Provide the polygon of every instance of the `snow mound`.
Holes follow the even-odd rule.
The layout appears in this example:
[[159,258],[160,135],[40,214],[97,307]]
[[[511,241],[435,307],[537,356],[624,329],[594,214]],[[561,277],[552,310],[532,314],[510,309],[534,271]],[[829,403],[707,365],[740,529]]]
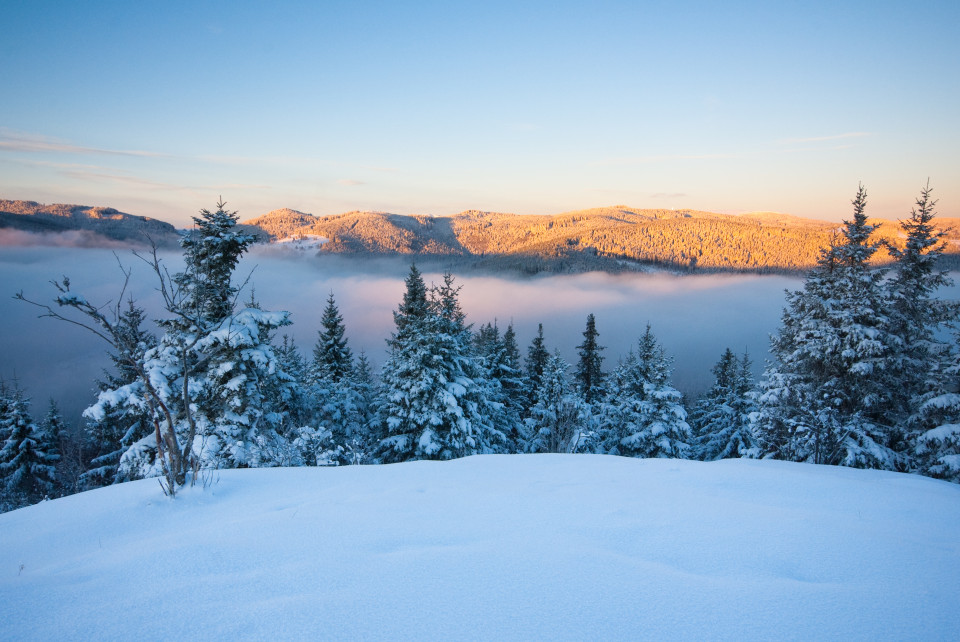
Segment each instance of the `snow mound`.
[[186,488],[174,501],[162,495],[155,479],[80,494],[0,515],[0,619],[6,639],[710,639],[951,639],[960,631],[960,486],[916,476],[769,461],[729,460],[709,463],[580,455],[512,455],[363,467],[228,470],[213,474],[207,487]]

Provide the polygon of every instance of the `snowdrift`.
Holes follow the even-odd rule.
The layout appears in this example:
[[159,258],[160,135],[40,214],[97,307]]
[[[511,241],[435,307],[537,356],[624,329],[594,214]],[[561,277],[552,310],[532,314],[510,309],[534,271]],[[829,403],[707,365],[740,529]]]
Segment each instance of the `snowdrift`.
[[92,491],[0,515],[0,621],[5,639],[643,639],[955,639],[960,626],[960,486],[914,476],[780,462],[732,460],[708,463],[579,455],[523,455],[362,467],[232,470],[212,474],[208,486],[186,489],[174,501],[164,497],[154,479]]

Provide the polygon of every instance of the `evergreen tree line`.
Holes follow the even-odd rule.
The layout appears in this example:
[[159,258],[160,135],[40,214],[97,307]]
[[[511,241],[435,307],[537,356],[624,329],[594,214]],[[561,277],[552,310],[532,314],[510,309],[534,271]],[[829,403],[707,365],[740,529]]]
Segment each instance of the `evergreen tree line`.
[[23,392],[0,385],[0,484],[6,509],[56,495],[139,478],[159,477],[168,494],[218,468],[389,463],[417,459],[450,459],[481,453],[602,453],[636,457],[715,459],[753,457],[913,472],[960,482],[960,355],[951,336],[960,308],[935,296],[950,279],[935,266],[945,243],[932,224],[935,203],[927,186],[901,229],[907,240],[904,250],[886,246],[895,261],[890,269],[873,269],[868,262],[883,244],[870,239],[875,227],[866,223],[866,191],[861,187],[854,201],[854,219],[845,222],[799,291],[788,293],[781,327],[771,339],[771,358],[758,384],[753,381],[750,357],[726,350],[713,368],[714,385],[687,411],[680,392],[671,385],[671,362],[648,325],[631,350],[608,372],[594,316],[589,314],[575,365],[547,347],[542,325],[522,357],[512,325],[502,332],[496,323],[471,327],[459,303],[460,288],[450,274],[429,288],[415,266],[411,266],[388,343],[388,356],[377,377],[364,354],[353,355],[333,293],[328,297],[313,351],[305,356],[280,329],[290,323],[286,313],[263,311],[253,296],[241,306],[231,274],[253,238],[236,229],[237,215],[219,206],[195,218],[195,230],[183,239],[184,271],[171,276],[154,253],[139,256],[154,269],[167,313],[156,321],[159,333],[147,331],[145,312],[129,299],[106,311],[72,292],[67,278],[57,283],[56,307],[38,303],[45,315],[83,325],[111,343],[113,367],[98,383],[99,397],[85,412],[87,423],[81,440],[67,432],[54,404],[41,424],[31,421]]

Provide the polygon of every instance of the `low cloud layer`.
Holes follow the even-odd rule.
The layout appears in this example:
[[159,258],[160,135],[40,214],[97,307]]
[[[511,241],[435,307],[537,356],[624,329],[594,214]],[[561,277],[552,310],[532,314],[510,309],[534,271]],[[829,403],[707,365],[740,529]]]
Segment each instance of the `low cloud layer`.
[[[648,322],[675,363],[674,383],[683,391],[694,395],[711,384],[710,369],[727,346],[738,352],[748,349],[759,369],[765,359],[769,334],[778,326],[785,288],[800,288],[801,280],[774,276],[719,276],[613,275],[596,273],[516,279],[469,275],[457,276],[463,307],[473,325],[496,321],[503,330],[512,322],[523,354],[542,322],[547,344],[573,363],[588,313],[595,314],[608,372],[634,344]],[[55,294],[49,280],[70,276],[75,291],[100,304],[117,301],[122,283],[118,260],[133,271],[130,292],[154,319],[161,314],[156,278],[145,264],[127,251],[39,246],[28,247],[0,246],[0,354],[4,354],[0,376],[9,381],[16,376],[34,401],[34,413],[40,416],[49,396],[60,401],[71,420],[78,420],[80,410],[93,399],[94,381],[108,364],[107,346],[80,328],[37,317],[38,310],[11,298],[20,289],[30,298],[49,302]],[[362,263],[334,257],[316,258],[312,253],[256,247],[241,263],[235,275],[239,283],[249,276],[249,283],[239,300],[248,301],[252,292],[265,309],[290,311],[295,325],[284,329],[307,355],[315,343],[326,298],[332,291],[343,315],[350,344],[355,353],[364,350],[377,368],[385,360],[387,339],[393,329],[392,314],[401,299],[409,263],[401,259]],[[171,273],[181,268],[180,256],[174,253],[164,256]],[[426,282],[440,283],[441,273],[425,272]]]
[[132,244],[128,241],[119,241],[111,239],[87,230],[72,230],[61,232],[40,233],[6,228],[8,229],[0,229],[0,247],[41,247],[123,249],[129,249]]

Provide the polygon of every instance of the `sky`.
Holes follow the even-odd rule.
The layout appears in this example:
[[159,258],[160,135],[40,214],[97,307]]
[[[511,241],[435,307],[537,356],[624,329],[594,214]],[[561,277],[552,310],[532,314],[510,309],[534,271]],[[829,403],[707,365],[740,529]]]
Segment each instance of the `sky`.
[[647,208],[689,208],[722,212],[775,211],[832,220],[848,217],[858,184],[867,186],[869,215],[904,218],[928,178],[943,216],[960,216],[960,37],[960,2],[589,2],[273,2],[74,2],[5,0],[0,53],[0,198],[108,206],[185,226],[196,212],[222,198],[245,219],[283,206],[322,216],[361,209],[446,216],[469,209],[541,215],[616,204]]

